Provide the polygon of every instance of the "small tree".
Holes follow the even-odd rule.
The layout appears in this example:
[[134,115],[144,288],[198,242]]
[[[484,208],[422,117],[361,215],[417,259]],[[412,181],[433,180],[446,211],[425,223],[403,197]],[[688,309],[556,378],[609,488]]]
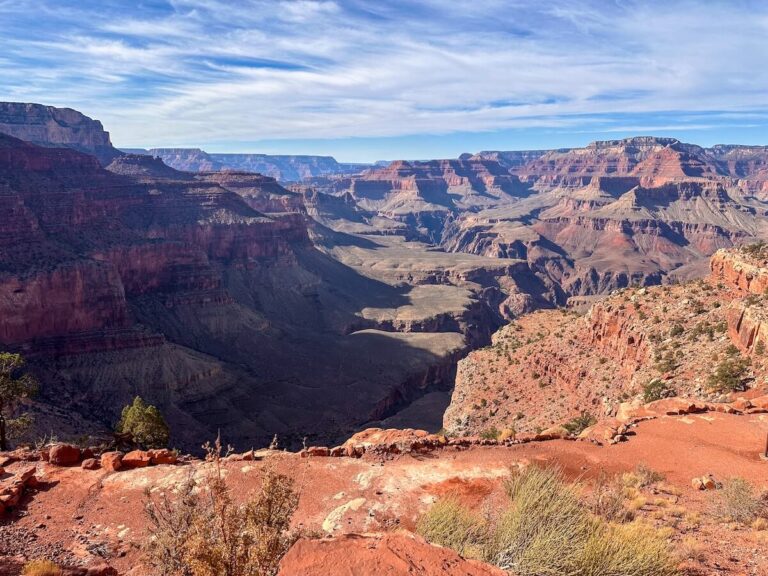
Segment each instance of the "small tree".
[[38,386],[33,377],[23,372],[25,361],[21,355],[2,352],[0,356],[0,450],[8,450],[7,440],[9,436],[15,436],[31,423],[31,418],[26,414],[11,418],[20,400],[30,397],[37,392]]
[[148,448],[158,448],[167,446],[169,439],[169,428],[158,409],[154,406],[146,404],[141,397],[137,396],[130,405],[124,407],[122,413],[120,421],[117,427],[118,432],[130,435],[133,441],[140,446]]

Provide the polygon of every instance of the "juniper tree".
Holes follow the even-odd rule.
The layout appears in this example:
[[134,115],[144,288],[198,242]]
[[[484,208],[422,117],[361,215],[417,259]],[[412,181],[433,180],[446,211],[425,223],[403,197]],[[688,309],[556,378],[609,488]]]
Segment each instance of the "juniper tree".
[[22,355],[3,352],[0,355],[0,450],[8,450],[8,436],[17,434],[30,423],[30,417],[26,414],[22,414],[12,418],[20,401],[37,393],[38,385],[34,378],[24,371],[25,361]]

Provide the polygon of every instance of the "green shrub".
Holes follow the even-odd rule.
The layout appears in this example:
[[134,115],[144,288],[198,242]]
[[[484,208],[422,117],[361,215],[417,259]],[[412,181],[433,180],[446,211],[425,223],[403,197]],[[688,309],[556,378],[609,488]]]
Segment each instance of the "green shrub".
[[651,527],[635,522],[618,526],[607,523],[591,514],[580,500],[578,486],[567,483],[560,470],[530,466],[510,478],[505,485],[510,504],[496,516],[483,519],[464,508],[456,500],[448,499],[437,503],[419,520],[419,531],[429,541],[450,547],[461,553],[478,557],[518,576],[671,576],[676,575],[675,558],[662,534]]
[[158,409],[154,406],[146,404],[138,395],[132,403],[123,409],[120,422],[117,427],[118,432],[129,435],[136,444],[146,448],[159,448],[167,446],[169,439],[169,429]]
[[498,439],[500,435],[500,431],[494,426],[490,428],[485,430],[480,433],[480,437],[487,440],[494,440]]
[[577,559],[592,530],[592,521],[585,512],[575,486],[566,484],[560,470],[532,466],[512,477],[507,484],[507,493],[512,503],[500,519],[492,544],[488,549],[488,559],[501,568],[521,575],[566,574],[574,573],[577,565]]
[[563,426],[571,435],[577,435],[587,428],[595,424],[596,420],[594,416],[584,411],[581,415],[564,424]]
[[676,561],[670,551],[670,547],[665,538],[653,527],[636,522],[628,524],[601,526],[596,528],[585,545],[579,561],[579,576],[672,576],[677,574]]
[[742,382],[745,377],[747,369],[750,364],[749,359],[738,357],[728,357],[719,363],[714,372],[708,377],[708,385],[713,390],[723,392],[740,390],[742,387]]
[[669,397],[675,395],[675,391],[671,388],[663,381],[658,378],[654,378],[643,386],[643,398],[646,403]]
[[675,337],[683,334],[684,333],[684,329],[681,324],[677,323],[670,328],[670,332],[669,333],[671,337]]

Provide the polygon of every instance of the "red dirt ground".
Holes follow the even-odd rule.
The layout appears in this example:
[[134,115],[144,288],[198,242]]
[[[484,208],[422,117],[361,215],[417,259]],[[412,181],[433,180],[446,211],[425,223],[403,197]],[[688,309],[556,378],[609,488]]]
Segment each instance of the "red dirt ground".
[[[671,526],[673,540],[695,539],[699,552],[690,574],[768,575],[768,532],[721,524],[709,513],[714,493],[694,491],[691,478],[711,473],[718,482],[732,476],[742,476],[758,488],[768,488],[768,464],[758,457],[768,433],[768,414],[741,416],[710,413],[701,415],[664,417],[639,424],[628,442],[602,447],[588,442],[559,440],[511,446],[472,447],[460,450],[446,448],[422,455],[403,455],[391,460],[336,458],[301,458],[287,453],[270,458],[278,470],[293,474],[302,490],[300,506],[294,518],[296,527],[334,535],[391,531],[400,528],[413,529],[418,516],[436,499],[452,492],[472,506],[480,506],[498,489],[512,466],[534,462],[559,463],[570,477],[588,483],[604,472],[615,474],[631,471],[641,462],[665,475],[669,490],[657,493],[673,506],[701,516],[696,521],[665,516],[664,510],[652,505],[639,511],[660,526]],[[202,475],[210,465],[199,462],[190,465],[160,466],[116,473],[67,468],[38,463],[39,476],[44,482],[40,490],[29,494],[20,510],[0,524],[0,556],[47,557],[64,562],[88,564],[103,556],[122,573],[138,576],[147,573],[140,565],[140,553],[136,547],[145,536],[146,522],[143,512],[144,490],[168,490],[191,474]],[[235,496],[243,497],[258,486],[261,462],[226,462],[225,468]]]

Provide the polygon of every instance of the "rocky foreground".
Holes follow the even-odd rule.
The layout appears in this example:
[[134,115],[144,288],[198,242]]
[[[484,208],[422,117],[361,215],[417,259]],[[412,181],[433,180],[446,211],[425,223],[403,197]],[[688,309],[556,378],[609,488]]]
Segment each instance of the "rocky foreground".
[[[585,498],[607,478],[636,473],[638,462],[664,477],[633,493],[632,506],[635,516],[664,530],[679,554],[683,574],[765,574],[768,558],[764,553],[768,535],[757,522],[754,527],[721,522],[712,510],[722,481],[736,475],[758,485],[765,482],[765,465],[758,453],[768,431],[768,406],[747,415],[718,412],[672,415],[670,410],[649,410],[642,422],[633,426],[625,442],[601,445],[587,440],[560,439],[501,442],[466,438],[451,440],[414,431],[370,431],[350,440],[336,458],[320,448],[300,453],[260,451],[228,456],[223,465],[234,495],[239,499],[256,489],[265,464],[298,478],[301,497],[292,527],[303,535],[283,559],[280,574],[466,574],[499,575],[504,572],[479,562],[463,559],[451,550],[433,546],[413,534],[419,516],[440,498],[453,497],[480,511],[496,499],[512,469],[533,464],[554,463],[584,484]],[[56,450],[18,452],[3,455],[3,495],[7,485],[25,484],[21,497],[5,510],[0,531],[0,549],[5,574],[17,574],[25,560],[44,556],[72,569],[71,573],[148,575],[138,546],[147,538],[148,519],[143,512],[146,489],[156,494],[173,490],[191,475],[199,478],[210,471],[212,464],[186,457],[169,464],[154,464],[153,455],[127,454],[116,468],[114,454],[101,455],[100,460],[57,460]]]

